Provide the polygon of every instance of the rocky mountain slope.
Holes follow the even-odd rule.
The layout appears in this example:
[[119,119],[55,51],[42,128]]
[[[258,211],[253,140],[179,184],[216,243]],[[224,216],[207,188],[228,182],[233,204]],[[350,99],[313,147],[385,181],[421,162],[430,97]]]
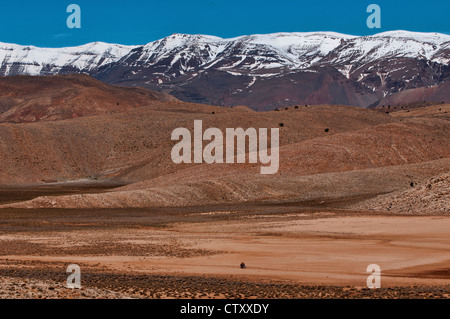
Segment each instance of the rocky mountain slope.
[[450,82],[445,82],[435,86],[425,87],[421,87],[402,91],[384,98],[378,102],[378,106],[382,106],[406,104],[418,102],[435,102],[439,103],[446,102],[450,101]]
[[450,211],[450,171],[434,177],[418,185],[412,185],[411,190],[399,191],[390,194],[379,196],[362,204],[357,205],[356,208],[363,210],[368,210],[396,212],[419,213],[424,214],[443,213],[448,214]]

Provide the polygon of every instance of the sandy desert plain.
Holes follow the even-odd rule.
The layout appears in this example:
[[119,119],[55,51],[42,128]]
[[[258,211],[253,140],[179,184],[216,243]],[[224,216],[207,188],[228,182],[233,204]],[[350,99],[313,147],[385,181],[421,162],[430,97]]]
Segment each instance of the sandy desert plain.
[[[0,81],[0,298],[450,298],[450,104],[440,104],[417,107],[399,106],[389,112],[345,106],[299,105],[277,111],[255,112],[245,107],[226,108],[181,102],[169,96],[143,90],[112,87],[83,76],[42,78],[14,77]],[[274,175],[259,175],[259,164],[174,164],[169,156],[174,143],[170,138],[171,131],[179,126],[192,129],[194,120],[203,120],[205,127],[280,128],[280,171]],[[66,266],[77,263],[81,268],[82,289],[73,290],[66,288]],[[381,289],[368,290],[366,267],[374,263],[381,267]],[[248,269],[239,269],[243,260]]]

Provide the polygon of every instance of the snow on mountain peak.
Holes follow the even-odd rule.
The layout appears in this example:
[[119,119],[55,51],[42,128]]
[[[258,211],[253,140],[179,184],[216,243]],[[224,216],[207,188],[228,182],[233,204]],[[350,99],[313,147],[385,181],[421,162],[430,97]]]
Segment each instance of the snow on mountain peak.
[[379,59],[393,57],[425,58],[431,61],[442,63],[450,62],[447,51],[450,35],[435,33],[419,33],[399,30],[380,33],[368,36],[354,36],[331,32],[301,32],[246,35],[228,39],[206,35],[175,34],[142,46],[129,46],[99,42],[95,42],[76,47],[58,48],[42,48],[12,44],[0,43],[1,75],[14,75],[18,74],[37,75],[77,72],[90,72],[127,57],[134,59],[135,54],[139,55],[136,62],[141,63],[143,68],[162,63],[170,67],[176,67],[183,73],[203,66],[207,69],[216,64],[221,70],[227,69],[233,72],[240,69],[257,71],[265,69],[287,68],[294,69],[305,69],[318,65],[340,65],[336,68],[347,73],[355,63],[365,63]]
[[109,63],[115,62],[130,52],[136,46],[128,46],[98,42],[94,42],[83,45],[74,47],[54,48],[43,48],[32,46],[25,46],[21,45],[0,43],[0,62],[4,75],[30,75],[57,74],[64,68],[77,68],[80,70],[88,71]]
[[439,33],[431,33],[415,32],[400,30],[395,31],[389,31],[376,34],[368,37],[376,38],[379,37],[395,38],[404,39],[412,39],[421,42],[431,42],[437,44],[442,44],[446,42],[450,41],[450,35]]

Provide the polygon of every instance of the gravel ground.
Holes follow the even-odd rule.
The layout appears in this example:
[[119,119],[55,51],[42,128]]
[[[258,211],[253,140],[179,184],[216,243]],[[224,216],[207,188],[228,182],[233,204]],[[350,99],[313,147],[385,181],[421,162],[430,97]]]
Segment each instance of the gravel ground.
[[55,266],[30,267],[19,263],[0,270],[4,276],[0,277],[0,299],[7,299],[152,299],[214,299],[218,298],[237,299],[353,299],[408,299],[412,298],[425,299],[448,299],[450,295],[450,286],[418,287],[393,287],[370,290],[372,289],[345,286],[307,286],[282,282],[261,283],[205,276],[174,276],[131,274],[108,272],[93,268],[84,273],[82,277],[82,288],[73,290],[66,287],[66,275],[63,271],[62,264]]

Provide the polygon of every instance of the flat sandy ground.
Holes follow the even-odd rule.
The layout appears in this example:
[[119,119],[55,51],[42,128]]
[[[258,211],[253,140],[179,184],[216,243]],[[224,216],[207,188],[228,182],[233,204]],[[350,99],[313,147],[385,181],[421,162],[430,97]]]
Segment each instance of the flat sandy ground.
[[[448,298],[450,294],[450,216],[418,216],[346,211],[339,208],[340,204],[323,202],[319,205],[313,203],[255,204],[178,208],[70,210],[64,209],[42,210],[0,209],[0,298],[280,298]],[[81,267],[83,289],[73,291],[65,287],[67,276],[65,269],[70,264],[77,264]],[[382,289],[370,290],[366,288],[367,268],[371,264],[380,265]],[[246,263],[248,269],[239,269],[242,261]]]

